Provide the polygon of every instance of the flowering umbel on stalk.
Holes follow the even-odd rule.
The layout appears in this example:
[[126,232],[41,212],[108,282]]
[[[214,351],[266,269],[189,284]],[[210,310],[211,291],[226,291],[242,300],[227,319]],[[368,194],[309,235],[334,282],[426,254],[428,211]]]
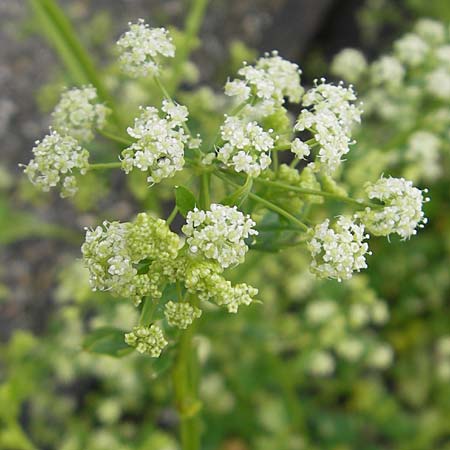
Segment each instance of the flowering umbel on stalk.
[[[352,85],[328,83],[323,77],[307,90],[300,83],[301,71],[297,65],[284,59],[275,51],[238,70],[237,78],[226,81],[224,103],[230,105],[212,143],[201,133],[193,135],[191,128],[199,129],[198,119],[190,116],[188,108],[172,99],[161,78],[165,63],[176,54],[169,31],[163,28],[151,28],[140,19],[118,41],[119,60],[124,73],[133,78],[150,78],[165,98],[156,106],[142,105],[139,114],[127,128],[111,130],[108,114],[112,106],[99,102],[95,88],[89,86],[65,91],[53,114],[53,130],[33,149],[34,159],[24,168],[31,181],[45,192],[60,184],[62,196],[74,195],[86,171],[120,168],[128,175],[137,170],[145,174],[150,188],[159,182],[171,188],[170,177],[190,185],[175,188],[175,208],[166,221],[146,211],[126,222],[104,221],[103,225],[87,230],[81,250],[93,290],[108,291],[114,296],[127,298],[142,311],[140,322],[123,339],[139,352],[158,358],[174,337],[170,327],[187,330],[209,310],[223,307],[231,313],[251,304],[258,293],[257,289],[245,283],[232,284],[228,271],[243,263],[248,252],[260,249],[273,251],[304,245],[311,255],[310,271],[318,277],[346,280],[367,267],[369,233],[384,236],[395,233],[405,240],[426,222],[422,207],[426,200],[422,191],[403,178],[383,178],[365,185],[365,198],[351,198],[337,177],[354,142],[354,130],[361,121],[362,110]],[[364,57],[356,51],[347,50],[333,64],[334,71],[356,82],[368,69],[376,85],[396,86],[402,83],[406,66],[417,66],[426,58],[431,45],[443,44],[440,30],[428,23],[421,23],[415,35],[407,36],[395,45],[395,56],[384,57],[369,67]],[[121,151],[112,162],[88,163],[89,152],[83,147],[94,138],[96,130],[121,144]],[[308,359],[311,372],[326,375],[334,370],[334,359],[327,351],[317,351]],[[349,338],[336,345],[336,350],[350,359],[360,354],[360,348]],[[332,303],[323,303],[307,312],[316,322],[334,311]],[[336,218],[326,209],[327,199],[346,206]],[[171,230],[171,222],[178,213],[185,217],[180,234]],[[289,103],[297,104],[301,114],[294,121],[287,109]],[[381,350],[372,363],[381,365],[392,356]],[[442,46],[439,51],[440,58],[449,62],[449,50]],[[278,154],[285,151],[290,164],[280,164]],[[350,72],[343,66],[355,63],[355,70]],[[442,79],[443,75],[436,72],[429,77]],[[188,188],[199,186],[198,196]],[[357,209],[349,214],[348,207]]]

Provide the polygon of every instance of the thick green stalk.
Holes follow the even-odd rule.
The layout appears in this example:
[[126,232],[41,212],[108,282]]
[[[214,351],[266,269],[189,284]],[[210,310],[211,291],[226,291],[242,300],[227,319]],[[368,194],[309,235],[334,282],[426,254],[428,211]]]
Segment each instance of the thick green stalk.
[[173,371],[173,382],[175,393],[176,404],[180,419],[180,434],[182,450],[200,450],[200,422],[199,413],[201,405],[198,399],[197,384],[198,380],[197,367],[198,362],[196,350],[192,344],[192,340],[194,333],[194,323],[188,329],[182,332],[178,345],[178,356]]

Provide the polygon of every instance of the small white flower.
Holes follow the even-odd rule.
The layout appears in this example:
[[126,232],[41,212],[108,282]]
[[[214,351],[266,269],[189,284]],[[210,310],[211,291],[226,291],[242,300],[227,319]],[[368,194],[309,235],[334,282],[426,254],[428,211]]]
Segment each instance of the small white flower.
[[315,351],[310,357],[308,364],[308,368],[310,372],[314,375],[319,376],[327,376],[334,372],[335,366],[335,361],[333,357],[329,352],[323,351]]
[[141,115],[135,119],[134,127],[128,127],[128,134],[138,140],[122,152],[122,168],[128,174],[134,167],[149,174],[147,180],[151,183],[158,183],[163,179],[173,177],[176,172],[182,170],[184,165],[184,150],[189,138],[184,132],[183,123],[187,120],[188,112],[186,107],[164,100],[162,106],[162,111],[166,113],[166,117],[161,117],[160,112],[154,107],[141,108]]
[[102,129],[106,121],[106,117],[109,110],[102,104],[97,103],[97,93],[95,88],[91,86],[87,86],[80,89],[76,88],[64,91],[60,100],[52,114],[53,124],[53,128],[61,134],[69,135],[81,141],[90,141],[94,136],[93,130],[98,129]]
[[408,162],[413,163],[415,168],[424,179],[433,180],[438,179],[442,172],[439,150],[441,146],[441,140],[434,134],[424,130],[420,130],[413,133],[409,138],[405,158]]
[[379,85],[384,84],[390,87],[397,87],[401,85],[403,81],[405,74],[405,69],[400,61],[396,58],[392,56],[386,55],[381,57],[373,63],[370,68],[371,75],[372,81],[375,85]]
[[429,46],[421,37],[416,34],[412,33],[407,33],[402,37],[394,43],[395,52],[400,61],[406,64],[414,67],[419,65],[423,63],[429,51]]
[[304,142],[303,142],[298,138],[297,138],[292,141],[290,151],[299,159],[303,159],[310,155],[310,149],[308,145]]
[[367,61],[363,53],[357,49],[347,48],[339,52],[333,59],[331,66],[331,72],[335,75],[350,83],[354,83],[358,81],[367,69]]
[[431,45],[437,45],[445,42],[446,36],[446,30],[444,24],[438,21],[432,19],[426,18],[421,18],[416,24],[414,29],[416,33],[428,43]]
[[265,116],[272,114],[276,109],[284,104],[284,97],[288,98],[290,102],[299,103],[303,90],[300,83],[300,76],[301,72],[296,64],[290,62],[280,57],[277,51],[274,51],[270,54],[268,53],[263,57],[258,60],[254,66],[246,65],[237,72],[244,80],[232,80],[227,82],[225,88],[225,94],[237,98],[239,102],[247,101],[252,95],[257,103],[253,106],[247,105],[247,110],[253,112],[253,114]]
[[72,173],[77,171],[84,176],[89,166],[88,161],[89,153],[79,145],[77,140],[70,136],[62,136],[56,131],[51,131],[41,142],[37,141],[35,146],[32,150],[34,157],[25,168],[24,171],[32,183],[42,190],[46,192],[51,188],[57,186],[61,181],[61,197],[73,196],[77,190],[76,181]]
[[365,188],[369,198],[378,200],[385,205],[379,208],[372,208],[368,207],[362,212],[358,214],[361,220],[371,233],[378,236],[387,236],[392,233],[396,233],[404,240],[417,233],[416,228],[422,228],[427,221],[422,210],[424,202],[430,200],[423,197],[423,191],[413,186],[412,182],[408,181],[403,178],[382,178],[374,183],[367,183]]
[[438,99],[445,101],[450,100],[450,70],[446,68],[440,67],[427,74],[426,79],[426,89],[430,94]]
[[345,88],[342,83],[337,86],[325,83],[325,79],[321,79],[321,83],[315,81],[316,86],[305,93],[303,100],[303,105],[310,108],[301,111],[295,126],[296,131],[310,131],[320,147],[317,155],[321,164],[328,173],[334,172],[340,164],[344,155],[349,152],[349,146],[352,142],[351,137],[352,124],[360,122],[361,112],[360,108],[352,103],[357,99],[352,87]]
[[121,37],[117,43],[119,49],[120,55],[119,59],[124,72],[134,78],[143,77],[150,75],[155,75],[159,73],[160,63],[162,58],[174,57],[175,53],[175,49],[168,31],[164,28],[150,28],[141,18],[136,24],[129,23],[130,30]]
[[251,235],[256,235],[257,231],[253,229],[255,223],[248,215],[246,216],[235,207],[231,207],[218,204],[212,204],[209,211],[201,211],[196,208],[188,213],[185,224],[182,229],[187,238],[187,243],[192,254],[201,254],[204,258],[215,260],[224,268],[243,262],[246,253],[248,248],[244,241]]
[[352,219],[341,216],[333,227],[330,227],[330,221],[327,219],[323,222],[315,227],[310,240],[307,245],[312,257],[311,270],[314,274],[321,278],[333,278],[339,281],[351,278],[354,271],[359,271],[367,267],[365,258],[365,254],[371,254],[368,248],[368,244],[363,241],[369,238],[364,231],[364,226],[356,224]]
[[232,168],[238,172],[243,172],[253,177],[257,177],[264,170],[268,168],[271,162],[269,154],[274,145],[274,141],[269,132],[264,131],[256,122],[249,122],[243,119],[236,117],[226,117],[224,124],[221,127],[221,136],[225,144],[217,150],[217,158],[226,165]]

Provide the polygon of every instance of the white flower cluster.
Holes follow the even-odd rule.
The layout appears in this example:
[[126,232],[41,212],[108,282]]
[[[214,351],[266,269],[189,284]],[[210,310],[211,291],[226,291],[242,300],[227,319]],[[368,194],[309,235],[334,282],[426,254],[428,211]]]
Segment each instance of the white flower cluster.
[[424,202],[429,201],[429,199],[423,197],[423,192],[427,192],[427,190],[422,191],[413,186],[412,182],[401,178],[380,178],[376,183],[367,183],[365,189],[370,199],[377,199],[385,205],[381,208],[373,208],[367,207],[363,212],[359,213],[361,220],[371,233],[378,236],[387,236],[394,232],[404,239],[406,239],[417,233],[416,228],[424,226],[427,221],[422,210]]
[[125,334],[125,342],[129,345],[136,348],[139,353],[146,353],[155,358],[159,357],[162,351],[168,344],[161,329],[154,324],[149,327],[138,326],[133,328],[132,332]]
[[[107,222],[93,230],[87,230],[85,241],[81,249],[86,267],[89,269],[91,289],[96,290],[109,290],[115,295],[130,298],[138,305],[144,296],[151,295],[153,299],[158,299],[161,295],[162,284],[173,279],[175,261],[180,245],[179,237],[171,232],[163,220],[154,218],[142,212],[132,223]],[[146,270],[139,270],[138,264],[143,260],[147,261]]]
[[354,83],[361,79],[367,68],[368,64],[364,54],[359,50],[351,48],[345,48],[334,57],[331,66],[331,72],[335,75],[345,80],[350,83]]
[[432,95],[436,98],[445,101],[450,101],[450,70],[444,67],[440,67],[427,74],[426,79],[426,90]]
[[405,74],[405,70],[401,62],[393,56],[387,55],[383,55],[371,65],[370,69],[371,73],[371,81],[376,85],[385,85],[389,87],[398,88],[402,84]]
[[321,83],[315,82],[315,87],[307,91],[302,100],[303,105],[311,109],[302,109],[294,129],[300,131],[309,130],[320,147],[318,157],[322,166],[330,173],[334,172],[340,164],[343,156],[349,152],[349,146],[351,142],[351,129],[354,123],[360,123],[361,111],[354,103],[356,96],[351,85],[347,88],[340,84],[336,86],[327,83],[322,78]]
[[69,135],[81,141],[87,142],[93,139],[94,135],[93,129],[102,129],[105,123],[108,112],[108,108],[102,104],[97,103],[97,92],[95,88],[91,86],[87,86],[80,89],[76,88],[64,91],[52,115],[53,121],[53,128],[61,134]]
[[225,87],[225,95],[236,97],[240,104],[253,98],[258,103],[256,107],[266,115],[271,115],[276,109],[284,104],[284,97],[288,98],[290,102],[297,103],[300,101],[303,90],[300,83],[300,77],[301,71],[297,65],[286,60],[279,56],[277,51],[273,51],[271,54],[267,53],[264,57],[260,58],[254,66],[246,65],[237,72],[244,80],[239,79],[228,81]]
[[254,121],[250,122],[233,116],[231,117],[226,117],[225,121],[221,127],[221,138],[226,143],[218,149],[217,158],[226,165],[233,168],[235,171],[247,173],[250,177],[257,177],[261,172],[269,167],[271,160],[269,153],[274,145],[274,140],[271,135],[272,130],[265,131]]
[[175,49],[168,31],[164,28],[150,28],[141,18],[136,24],[129,23],[130,30],[125,33],[117,42],[120,54],[119,58],[123,71],[130,76],[135,78],[158,74],[160,67],[161,58],[175,57]]
[[248,215],[246,216],[235,207],[231,207],[218,204],[212,204],[209,211],[203,211],[196,208],[188,213],[186,220],[186,225],[183,226],[182,231],[187,237],[187,243],[192,254],[202,256],[217,261],[223,269],[243,262],[246,253],[248,248],[244,240],[252,235],[256,235],[257,231],[253,229],[255,223]]
[[135,167],[142,171],[148,171],[149,175],[147,179],[149,183],[158,183],[163,179],[172,177],[178,171],[182,170],[184,163],[184,149],[189,137],[184,133],[183,124],[187,119],[188,111],[185,106],[175,104],[165,99],[161,107],[166,116],[161,117],[157,108],[151,107],[141,108],[141,115],[135,119],[134,127],[129,127],[127,131],[129,135],[138,140],[122,152],[122,168],[127,174]]
[[169,325],[182,329],[186,329],[192,324],[194,320],[198,318],[202,315],[202,311],[198,307],[193,306],[186,302],[176,302],[170,301],[166,304],[164,313],[166,318]]
[[420,130],[415,132],[410,136],[405,156],[406,161],[413,165],[409,169],[409,173],[414,176],[421,177],[427,180],[435,180],[439,178],[442,173],[442,169],[440,161],[440,155],[439,151],[442,143],[438,136],[425,130]]
[[396,41],[394,45],[394,49],[396,54],[400,61],[401,61],[407,65],[414,67],[419,65],[423,63],[426,58],[429,51],[429,46],[421,37],[416,34],[412,33],[407,33],[401,38]]
[[353,271],[359,271],[367,267],[365,258],[365,254],[371,254],[368,250],[368,244],[363,241],[369,237],[365,233],[364,226],[356,224],[351,218],[340,216],[333,227],[330,227],[330,221],[327,219],[320,224],[314,227],[311,239],[308,241],[307,245],[312,257],[311,270],[316,275],[321,278],[334,278],[339,281],[351,278]]
[[25,168],[24,171],[32,183],[45,192],[61,183],[61,196],[66,197],[73,196],[77,191],[76,178],[71,174],[75,169],[81,174],[85,174],[89,166],[88,161],[89,155],[88,151],[82,148],[76,139],[70,136],[63,136],[56,131],[52,131],[41,141],[36,141],[36,145],[32,150],[34,157]]
[[420,37],[428,43],[432,45],[438,45],[444,43],[446,39],[446,29],[443,23],[437,21],[432,19],[426,18],[420,18],[415,25],[414,30]]

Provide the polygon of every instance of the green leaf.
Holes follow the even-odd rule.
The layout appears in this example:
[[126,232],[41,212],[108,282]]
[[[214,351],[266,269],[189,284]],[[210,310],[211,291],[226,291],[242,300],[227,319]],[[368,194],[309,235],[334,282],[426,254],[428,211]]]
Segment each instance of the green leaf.
[[155,310],[158,304],[158,303],[154,301],[149,297],[145,297],[143,301],[143,305],[139,321],[140,326],[150,325]]
[[189,190],[183,186],[176,186],[175,191],[176,206],[181,214],[186,217],[188,212],[194,209],[197,203],[196,199],[193,193]]
[[224,198],[221,202],[221,204],[233,206],[233,205],[240,206],[247,198],[252,188],[253,184],[253,179],[248,176],[244,184],[230,195]]
[[125,332],[126,331],[111,327],[103,327],[93,331],[93,332],[86,337],[83,343],[83,349],[91,353],[104,354],[116,357],[124,356],[132,352],[134,350],[125,343],[124,336]]

